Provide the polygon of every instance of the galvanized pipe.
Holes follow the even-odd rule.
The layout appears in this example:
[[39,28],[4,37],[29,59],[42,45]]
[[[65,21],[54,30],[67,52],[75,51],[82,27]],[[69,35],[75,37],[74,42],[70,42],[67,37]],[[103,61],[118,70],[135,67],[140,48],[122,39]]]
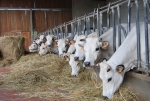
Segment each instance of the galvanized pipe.
[[[144,20],[145,34],[145,48],[146,58],[145,56],[146,60],[146,67],[149,68],[149,45],[148,32],[148,24],[147,20],[148,22],[147,18],[148,20],[147,7],[147,0],[142,0],[144,1],[143,5],[144,3]],[[148,8],[149,10],[149,7]]]
[[115,13],[114,15],[115,12],[113,7],[112,9],[112,20],[113,32],[113,50],[115,53],[116,49],[116,33],[115,20]]
[[87,30],[86,23],[86,13],[85,15],[84,22],[84,26],[83,33],[85,36],[85,31]]
[[86,19],[86,24],[87,34],[88,36],[91,32],[90,27],[90,18],[88,16]]
[[17,10],[30,11],[30,10],[34,11],[38,10],[43,11],[60,11],[69,10],[73,10],[69,8],[17,8],[13,7],[15,8],[10,7],[12,8],[8,7],[0,7],[0,10]]
[[97,9],[97,37],[101,36],[100,35],[100,20],[99,13],[99,9]]
[[123,31],[124,35],[125,39],[127,35],[127,33],[125,29],[122,25],[118,25],[119,28]]
[[131,0],[129,0],[128,3],[127,7],[128,5],[128,18],[127,29],[127,33],[129,33],[131,29],[131,9],[130,4],[131,6]]
[[139,69],[141,66],[141,59],[140,52],[141,54],[140,49],[140,33],[139,20],[139,13],[138,0],[135,0],[136,10],[136,26],[137,40],[137,65]]
[[118,17],[118,46],[122,45],[121,44],[121,27],[120,29],[119,25],[121,25],[121,21],[120,12],[120,7],[119,6],[117,7]]
[[103,31],[103,18],[102,20],[103,16],[103,15],[100,11],[100,37],[102,35]]
[[65,23],[65,32],[66,36],[65,37],[69,36],[68,35],[68,27]]
[[94,9],[93,16],[93,32],[95,32],[95,17],[96,9]]
[[77,31],[78,29],[78,35],[81,35],[81,21],[82,20],[78,19],[78,26]]

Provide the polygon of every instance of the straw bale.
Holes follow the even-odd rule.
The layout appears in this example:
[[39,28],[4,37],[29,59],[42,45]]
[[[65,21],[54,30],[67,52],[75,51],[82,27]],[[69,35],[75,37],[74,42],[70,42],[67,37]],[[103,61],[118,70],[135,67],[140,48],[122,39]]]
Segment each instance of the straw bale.
[[0,67],[2,67],[6,65],[7,64],[13,63],[12,62],[17,60],[23,55],[25,51],[24,46],[24,38],[20,36],[9,36],[7,37],[0,37],[0,58],[2,59],[1,63],[0,61],[1,65]]
[[[13,71],[5,76],[5,80],[3,82],[0,86],[0,88],[16,89],[17,90],[24,91],[24,92],[20,94],[25,96],[32,97],[38,97],[47,99],[51,101],[62,98],[69,99],[72,101],[101,101],[106,100],[101,96],[102,94],[102,83],[97,79],[97,75],[95,74],[94,69],[87,69],[81,68],[81,70],[78,76],[79,77],[71,77],[71,69],[68,63],[64,59],[59,57],[56,55],[52,54],[48,54],[43,56],[39,56],[38,54],[33,53],[25,56],[22,56],[17,63],[10,65],[13,69]],[[129,101],[142,101],[130,90],[122,86],[116,93],[113,98],[112,101],[124,101],[122,100]],[[82,67],[82,63],[80,62],[81,67]]]

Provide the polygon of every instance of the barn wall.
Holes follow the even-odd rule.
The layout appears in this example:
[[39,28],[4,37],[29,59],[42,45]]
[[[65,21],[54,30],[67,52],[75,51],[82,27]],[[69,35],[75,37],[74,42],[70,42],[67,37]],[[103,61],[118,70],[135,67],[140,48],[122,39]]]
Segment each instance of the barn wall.
[[[8,10],[2,11],[0,9],[0,36],[7,36],[14,35],[15,31],[16,33],[20,32],[23,33],[25,32],[30,33],[31,29],[30,28],[30,11],[6,11]],[[39,33],[57,25],[58,25],[67,21],[70,21],[72,18],[72,12],[71,10],[67,10],[65,11],[32,11],[33,15],[33,29],[37,31]],[[65,8],[72,9],[72,0],[0,0],[0,7],[4,7],[29,8]],[[29,37],[27,38],[29,43],[30,39]],[[29,44],[30,46],[30,43]]]
[[93,12],[95,7],[96,9],[98,7],[98,3],[100,7],[105,6],[106,5],[106,1],[104,0],[72,0],[72,10],[73,18],[76,17],[83,16],[86,12],[87,14]]

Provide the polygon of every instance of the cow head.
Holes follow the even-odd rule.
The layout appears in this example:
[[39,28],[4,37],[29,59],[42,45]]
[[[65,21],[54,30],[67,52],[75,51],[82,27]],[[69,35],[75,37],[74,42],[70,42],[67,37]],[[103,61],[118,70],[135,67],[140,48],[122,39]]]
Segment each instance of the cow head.
[[45,55],[46,54],[50,51],[50,47],[49,47],[44,43],[42,43],[40,47],[39,54],[41,56]]
[[84,46],[80,45],[82,50],[83,48],[85,52],[85,57],[84,66],[87,67],[91,67],[95,65],[99,60],[101,58],[100,55],[101,57],[103,53],[102,52],[102,51],[107,49],[108,45],[108,42],[106,41],[102,41],[102,39],[97,37],[88,37],[87,39],[86,37],[86,42]]
[[67,62],[68,60],[69,62],[70,67],[71,66],[72,71],[71,76],[75,77],[79,75],[78,74],[80,70],[79,61],[75,61],[74,58],[74,54],[69,53],[65,53],[67,54],[64,54],[64,56]]
[[86,36],[84,35],[79,35],[78,37],[77,35],[75,46],[76,51],[75,54],[74,59],[75,61],[79,60],[83,60],[85,56],[84,51],[80,46],[80,45],[84,45],[86,41],[84,40],[86,40]]
[[57,39],[58,50],[59,52],[59,56],[63,56],[63,53],[67,53],[66,52],[68,49],[68,41],[70,40],[66,39],[60,39],[58,41]]
[[69,43],[69,47],[67,53],[74,53],[75,51],[75,41],[74,40],[70,40]]
[[32,52],[36,52],[38,49],[38,45],[34,40],[33,42],[29,47],[29,51]]
[[124,66],[123,65],[119,65],[115,68],[110,67],[106,62],[101,62],[100,65],[100,71],[99,75],[102,80],[103,84],[103,90],[102,95],[103,97],[111,99],[116,91],[118,90],[122,82],[124,77],[124,72],[125,74],[124,70]]
[[39,35],[41,36],[34,41],[39,45],[43,44],[41,43],[44,42],[45,36],[45,35]]
[[47,35],[46,38],[46,43],[45,44],[50,47],[51,45],[52,47],[52,44],[56,39],[57,38],[53,35]]

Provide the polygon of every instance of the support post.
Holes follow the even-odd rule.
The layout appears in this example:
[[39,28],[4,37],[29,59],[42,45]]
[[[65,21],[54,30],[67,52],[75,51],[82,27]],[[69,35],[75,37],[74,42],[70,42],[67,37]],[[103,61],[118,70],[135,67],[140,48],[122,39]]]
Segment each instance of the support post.
[[30,9],[30,28],[31,38],[31,42],[32,42],[34,38],[33,31],[33,26],[32,13],[32,9]]

